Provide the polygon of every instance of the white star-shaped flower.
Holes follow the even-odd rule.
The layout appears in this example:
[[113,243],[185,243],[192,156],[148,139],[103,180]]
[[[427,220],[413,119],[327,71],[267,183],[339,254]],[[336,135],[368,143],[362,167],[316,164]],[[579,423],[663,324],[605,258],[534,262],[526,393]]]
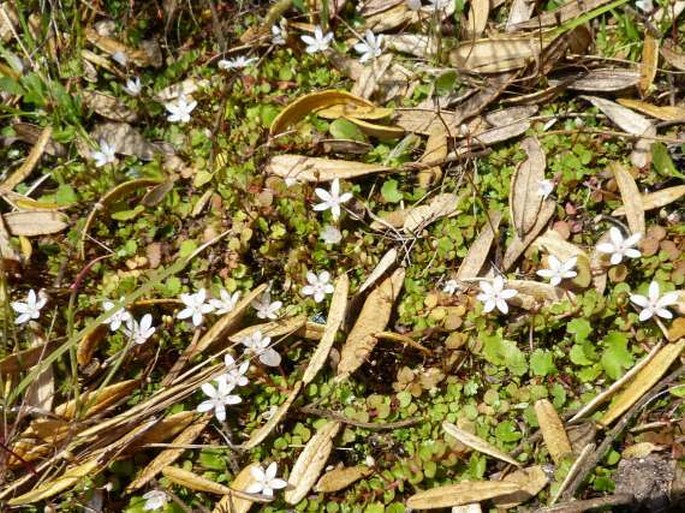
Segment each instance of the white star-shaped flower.
[[[133,320],[131,315],[125,308],[121,307],[116,311],[102,324],[108,324],[111,331],[114,332],[120,328],[122,324],[125,324]],[[102,305],[105,312],[109,312],[114,307],[114,303],[108,300],[104,300]],[[121,297],[120,301],[124,299]]]
[[273,367],[279,366],[281,362],[281,356],[273,348],[269,347],[271,341],[270,337],[263,337],[261,331],[257,330],[250,335],[242,339],[241,342],[246,348],[245,352],[248,354],[254,354],[258,356],[260,361],[265,365]]
[[331,183],[331,187],[330,192],[320,188],[316,188],[314,192],[324,202],[313,205],[313,210],[318,211],[330,210],[334,220],[340,218],[341,210],[340,205],[352,199],[353,195],[348,192],[340,194],[340,182],[338,178],[335,178]]
[[17,325],[23,324],[31,320],[35,320],[39,319],[41,310],[45,305],[47,301],[47,298],[42,290],[37,293],[31,288],[27,296],[26,302],[16,301],[11,303],[11,306],[14,311],[19,314],[15,321]]
[[275,45],[285,45],[287,38],[287,22],[286,18],[281,18],[278,25],[272,25],[271,29],[272,35],[272,43]]
[[577,272],[574,270],[577,263],[577,258],[575,255],[562,263],[555,255],[548,255],[548,264],[549,268],[538,270],[536,274],[541,277],[549,279],[552,286],[556,286],[560,284],[563,279],[572,278],[577,277]]
[[266,291],[258,298],[251,302],[251,306],[256,310],[257,317],[261,319],[269,319],[274,320],[278,318],[278,312],[283,304],[281,301],[271,301],[271,297],[270,292]]
[[334,292],[334,288],[330,281],[330,273],[327,271],[321,271],[318,275],[308,270],[307,277],[308,285],[305,285],[302,289],[302,294],[306,296],[313,296],[316,303],[322,302],[327,294],[331,294]]
[[321,232],[320,237],[325,243],[330,244],[335,244],[339,243],[342,239],[342,234],[340,230],[336,227],[332,225],[326,225]]
[[550,196],[554,189],[554,182],[547,179],[542,180],[538,181],[538,195],[544,200]]
[[678,291],[669,292],[663,295],[660,294],[660,289],[659,285],[656,281],[652,281],[649,286],[648,297],[637,294],[631,294],[630,299],[634,304],[642,308],[638,319],[643,322],[649,319],[655,315],[667,319],[672,319],[673,314],[666,308],[678,303],[679,295]]
[[140,345],[146,342],[155,332],[156,328],[152,326],[152,315],[148,313],[143,316],[140,322],[137,321],[131,318],[127,323],[124,329],[124,333],[136,344]]
[[165,104],[165,107],[170,114],[167,118],[168,121],[173,122],[179,122],[183,125],[192,119],[190,115],[197,105],[197,101],[188,99],[183,93],[176,100],[175,102],[169,102]]
[[452,295],[453,294],[458,290],[459,286],[457,280],[453,279],[448,279],[445,283],[442,290],[444,293]]
[[110,144],[104,139],[99,140],[99,150],[95,150],[91,152],[91,157],[95,162],[95,166],[99,168],[104,166],[107,164],[116,162],[116,147],[114,144]]
[[218,379],[216,382],[216,387],[210,383],[205,383],[200,387],[204,393],[209,399],[202,402],[197,406],[197,411],[202,413],[213,410],[216,418],[221,422],[225,421],[226,417],[226,413],[225,406],[237,404],[243,400],[238,395],[230,394],[236,386],[225,379]]
[[192,322],[195,327],[197,327],[201,325],[203,321],[203,316],[213,311],[214,307],[210,304],[206,302],[207,297],[205,288],[201,288],[195,294],[182,293],[180,299],[186,307],[177,314],[178,319],[192,318]]
[[241,295],[239,291],[231,294],[224,289],[220,289],[220,299],[210,299],[209,301],[210,305],[214,308],[214,315],[222,315],[230,312],[234,310],[238,301],[239,301]]
[[243,69],[245,68],[257,60],[257,58],[247,58],[241,55],[236,57],[232,59],[225,60],[225,59],[220,60],[217,65],[220,69],[224,70]]
[[642,255],[639,250],[633,248],[640,240],[642,236],[640,233],[636,233],[625,239],[620,230],[616,227],[611,227],[609,231],[610,242],[598,244],[596,247],[598,251],[607,254],[611,254],[610,263],[614,265],[620,264],[624,257],[633,258],[638,258]]
[[141,497],[146,501],[143,507],[143,511],[152,511],[164,508],[169,500],[169,499],[166,493],[160,490],[153,490],[146,493]]
[[484,303],[484,313],[488,313],[492,311],[496,308],[504,314],[508,313],[508,306],[506,301],[517,295],[517,291],[513,289],[504,289],[505,281],[501,276],[497,276],[491,282],[485,281],[480,282],[481,293],[477,295],[477,299]]
[[307,35],[302,35],[301,40],[307,45],[306,52],[312,54],[324,51],[328,49],[333,38],[333,33],[329,32],[324,35],[321,27],[317,25],[314,30],[314,37]]
[[367,30],[365,34],[364,40],[354,45],[354,50],[361,55],[359,62],[363,64],[370,60],[373,60],[382,54],[382,47],[383,35],[376,36],[371,30]]
[[260,466],[255,466],[251,468],[251,473],[254,481],[250,483],[245,490],[246,493],[261,494],[272,498],[274,490],[285,488],[288,483],[284,480],[276,477],[277,473],[277,462],[272,462],[265,470]]
[[653,3],[652,0],[637,0],[635,3],[636,7],[640,10],[645,13],[651,13],[654,9]]
[[228,371],[219,378],[224,379],[236,386],[246,386],[249,382],[247,377],[245,375],[249,368],[249,360],[244,361],[240,366],[236,365],[234,358],[229,354],[226,354],[224,358],[225,365]]
[[135,77],[134,79],[127,79],[126,85],[122,90],[131,96],[139,96],[142,90],[141,82],[139,77]]

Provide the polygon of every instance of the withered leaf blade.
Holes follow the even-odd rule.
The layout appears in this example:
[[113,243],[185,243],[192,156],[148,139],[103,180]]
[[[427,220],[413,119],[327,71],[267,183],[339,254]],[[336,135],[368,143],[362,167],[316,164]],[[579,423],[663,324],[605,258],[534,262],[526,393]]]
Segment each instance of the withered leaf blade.
[[645,33],[643,43],[642,60],[640,64],[640,74],[639,89],[644,96],[650,88],[656,75],[659,55],[659,46],[660,40],[653,36],[649,30],[645,29]]
[[264,425],[252,432],[249,439],[243,446],[247,450],[255,448],[265,440],[281,422],[289,410],[302,388],[303,382],[299,381],[295,385],[284,402],[283,402],[269,418],[269,419]]
[[398,268],[391,276],[387,278],[375,289],[369,294],[355,323],[349,334],[345,343],[342,348],[336,381],[340,381],[346,379],[362,365],[377,343],[375,335],[380,332],[384,331],[390,318],[393,306],[402,288],[405,274],[405,268]]
[[391,247],[383,256],[367,278],[360,287],[357,294],[363,293],[368,288],[374,285],[380,277],[381,277],[394,265],[398,255],[397,249]]
[[302,378],[304,384],[310,383],[316,376],[326,363],[331,349],[335,341],[336,336],[344,319],[347,307],[349,288],[349,279],[344,272],[335,281],[335,288],[332,297],[324,332],[318,345],[311,358]]
[[555,86],[563,86],[570,90],[584,92],[611,92],[622,91],[637,86],[640,79],[640,74],[637,70],[610,68],[591,70],[585,72],[569,74],[569,73],[556,74],[549,81],[550,85]]
[[645,366],[619,396],[611,404],[609,408],[602,418],[598,421],[601,426],[606,427],[612,423],[626,411],[657,383],[676,359],[678,359],[685,347],[685,339],[681,339],[664,347]]
[[454,66],[468,70],[475,73],[497,73],[519,69],[538,59],[542,51],[551,41],[549,35],[526,36],[501,36],[464,42],[451,51],[448,57],[450,63]]
[[259,331],[263,336],[267,336],[273,339],[279,337],[291,334],[301,329],[305,324],[307,320],[306,315],[298,315],[296,316],[286,317],[273,321],[259,324],[247,327],[233,334],[229,338],[230,341],[237,343]]
[[593,96],[580,96],[594,105],[600,110],[614,123],[620,128],[626,132],[631,134],[640,136],[646,134],[652,127],[651,122],[644,117],[610,100]]
[[[476,435],[470,433],[459,428],[450,422],[445,421],[441,424],[445,432],[459,441],[459,442],[476,451],[490,456],[513,465],[520,468],[522,464],[518,462],[510,456]],[[465,502],[477,502],[477,500],[471,500]]]
[[466,36],[468,38],[479,38],[482,34],[486,27],[490,10],[490,0],[471,0],[468,15],[465,26]]
[[153,160],[155,156],[162,153],[158,146],[146,140],[140,132],[128,123],[108,122],[104,122],[96,125],[91,134],[92,138],[97,141],[104,139],[110,144],[115,146],[117,153],[124,155],[134,156],[146,161]]
[[66,419],[72,419],[77,411],[81,412],[82,418],[90,417],[107,409],[131,393],[141,382],[136,379],[131,379],[109,385],[100,390],[89,391],[81,394],[78,399],[73,399],[59,405],[55,409],[55,414]]
[[96,91],[87,91],[83,90],[81,94],[85,106],[101,116],[107,119],[118,122],[132,122],[136,121],[138,117],[137,112],[132,110],[117,97]]
[[[213,513],[247,513],[255,501],[254,499],[246,497],[242,498],[230,494],[224,496],[214,508]],[[250,484],[254,482],[252,474],[252,469],[257,467],[257,464],[251,463],[242,469],[234,479],[231,485],[231,490],[245,491]]]
[[266,165],[267,173],[304,182],[330,181],[336,178],[343,179],[355,178],[369,174],[391,171],[393,169],[386,166],[373,164],[368,164],[351,161],[337,160],[291,154],[273,156]]
[[536,402],[534,407],[537,419],[539,424],[543,439],[553,461],[557,465],[561,464],[564,457],[572,453],[572,448],[562,422],[552,404],[547,399],[541,399]]
[[536,105],[523,105],[492,111],[484,115],[486,121],[492,126],[499,127],[509,125],[519,121],[527,119],[535,115],[539,111],[539,107]]
[[[448,143],[447,134],[444,129],[433,131],[428,137],[423,154],[419,160],[422,163],[430,163],[439,162],[445,159],[448,154]],[[442,171],[439,165],[420,170],[418,176],[419,185],[425,188],[438,181],[442,175]]]
[[[640,196],[643,210],[648,211],[665,206],[676,201],[685,195],[685,185],[678,185],[650,193],[645,194]],[[622,216],[626,215],[626,207],[619,207],[612,212],[612,216]]]
[[369,122],[360,118],[344,116],[344,119],[346,119],[358,126],[365,135],[376,138],[380,140],[386,140],[399,139],[405,135],[404,129],[394,126],[382,125]]
[[403,230],[412,233],[427,226],[438,219],[450,216],[457,212],[457,206],[458,198],[455,194],[449,193],[443,193],[435,196],[429,201],[427,205],[422,205],[413,208],[408,211],[403,225]]
[[52,211],[46,211],[33,210],[27,211],[10,212],[2,215],[6,226],[10,233],[15,236],[23,236],[30,237],[57,233],[68,227],[68,217],[63,213]]
[[646,226],[644,210],[641,201],[637,201],[641,196],[635,180],[626,168],[618,162],[612,162],[609,167],[614,176],[620,191],[629,227],[632,233],[639,233],[644,236],[646,232]]
[[341,423],[337,421],[329,421],[318,429],[306,445],[294,464],[287,482],[293,487],[285,491],[284,498],[287,503],[293,505],[298,503],[307,495],[318,479],[329,457],[333,447],[333,440],[339,431]]
[[556,205],[552,200],[548,199],[543,201],[536,224],[524,238],[516,237],[507,248],[502,263],[502,267],[504,271],[508,270],[545,227],[554,214]]
[[685,71],[685,53],[678,49],[677,45],[671,40],[666,40],[660,49],[660,53],[669,64],[675,68],[681,71]]
[[519,136],[525,133],[531,126],[531,122],[528,120],[521,120],[508,125],[499,126],[474,134],[471,141],[466,141],[460,146],[464,146],[475,142],[487,147]]
[[353,95],[366,99],[370,98],[378,88],[380,83],[383,79],[389,67],[392,63],[393,55],[389,53],[381,55],[379,58],[373,60],[370,64],[364,67],[360,75],[355,82],[351,91]]
[[512,483],[521,487],[521,490],[512,494],[494,498],[493,501],[498,508],[506,509],[513,508],[529,500],[533,497],[537,496],[548,483],[549,479],[548,475],[540,465],[527,467],[516,470],[504,477],[503,482]]
[[343,490],[358,480],[369,476],[373,473],[373,469],[364,465],[359,465],[352,467],[338,467],[325,473],[318,481],[314,487],[314,491],[318,493],[329,493]]
[[491,212],[488,217],[488,221],[476,239],[471,245],[457,272],[456,278],[459,280],[477,276],[485,263],[500,223],[502,218],[501,212]]
[[155,100],[163,103],[174,100],[182,95],[185,96],[189,96],[196,92],[207,88],[210,84],[210,80],[198,80],[193,78],[189,78],[177,83],[171,85],[157,92],[154,97]]
[[221,495],[226,495],[231,496],[236,495],[241,498],[248,498],[253,501],[268,502],[269,498],[257,496],[253,498],[252,494],[247,494],[238,490],[233,489],[189,471],[178,467],[168,466],[162,469],[162,474],[168,479],[174,483],[182,486],[191,490]]
[[45,127],[39,134],[28,156],[21,166],[9,175],[0,185],[0,192],[8,192],[29,177],[45,151],[52,134],[52,127]]
[[432,509],[452,507],[489,500],[497,497],[510,495],[520,490],[519,485],[502,481],[465,481],[457,484],[438,487],[420,492],[407,499],[407,506],[414,509]]
[[536,224],[543,200],[539,192],[539,183],[543,181],[546,164],[546,157],[538,140],[532,136],[523,140],[521,145],[528,157],[519,165],[512,176],[509,203],[512,220],[520,238],[524,238]]
[[637,111],[662,121],[678,121],[685,120],[685,108],[676,106],[659,106],[653,105],[644,101],[628,98],[619,98],[617,101],[620,105]]
[[570,0],[562,6],[548,12],[546,12],[530,20],[513,25],[512,30],[537,30],[542,27],[550,27],[562,24],[567,21],[574,19],[583,14],[591,11],[607,3],[612,0],[590,0],[580,3],[574,0]]

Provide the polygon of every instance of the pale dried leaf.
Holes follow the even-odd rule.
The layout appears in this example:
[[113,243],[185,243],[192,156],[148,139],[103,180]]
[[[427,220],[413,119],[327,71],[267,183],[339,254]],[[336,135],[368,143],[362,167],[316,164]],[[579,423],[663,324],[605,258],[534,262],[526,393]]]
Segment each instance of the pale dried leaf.
[[429,201],[427,205],[422,205],[413,208],[408,212],[402,228],[405,232],[413,233],[418,230],[424,228],[431,223],[443,217],[447,217],[453,215],[458,211],[457,206],[458,198],[455,194],[449,193],[443,193],[435,196]]
[[368,99],[374,94],[383,78],[390,65],[392,64],[393,56],[391,53],[387,53],[374,60],[368,65],[363,67],[363,69],[352,88],[350,93],[361,98]]
[[685,53],[674,44],[672,40],[666,40],[660,49],[660,53],[669,64],[680,71],[685,71]]
[[23,236],[30,237],[57,233],[67,228],[69,217],[62,213],[53,211],[30,210],[32,211],[25,211],[11,212],[3,214],[3,218],[8,231],[15,236]]
[[285,178],[292,178],[304,182],[330,181],[336,178],[343,179],[349,179],[370,174],[391,171],[390,167],[373,164],[367,164],[351,161],[338,160],[290,154],[273,156],[266,165],[266,172]]
[[[254,499],[242,498],[232,495],[225,495],[214,508],[213,513],[247,513],[254,503]],[[231,490],[245,491],[254,480],[252,473],[252,469],[257,467],[257,463],[251,463],[241,470],[234,479],[231,485]]]
[[[440,162],[446,158],[448,153],[448,144],[447,135],[444,129],[440,129],[431,133],[427,139],[425,148],[423,154],[419,160],[420,163],[427,163]],[[441,167],[437,165],[430,168],[420,170],[418,174],[419,185],[425,189],[433,183],[437,182],[442,175]]]
[[375,335],[380,332],[384,331],[390,318],[392,308],[402,288],[405,274],[405,268],[398,268],[391,276],[387,278],[375,289],[368,296],[354,325],[349,334],[341,352],[336,381],[345,379],[362,365],[375,346],[377,341]]
[[619,98],[617,101],[620,105],[637,111],[663,121],[681,121],[685,120],[685,108],[677,106],[656,106],[644,101],[628,98]]
[[562,6],[550,11],[544,13],[530,20],[519,23],[511,27],[512,30],[537,30],[543,27],[551,27],[563,24],[599,7],[611,1],[612,0],[588,0],[580,3],[575,0],[570,0]]
[[198,80],[193,78],[189,78],[178,83],[173,84],[157,92],[154,96],[155,100],[162,103],[173,101],[181,96],[189,96],[198,91],[208,88],[210,85],[210,80]]
[[468,147],[475,142],[485,146],[489,146],[520,136],[530,129],[532,123],[528,120],[522,120],[511,124],[488,129],[479,133],[472,135],[472,139],[463,142],[459,147]]
[[518,69],[538,60],[543,49],[553,40],[547,35],[537,36],[498,36],[461,43],[449,53],[448,59],[451,65],[476,73],[499,73]]
[[[36,376],[35,380],[31,382],[25,392],[24,399],[25,404],[29,406],[37,409],[43,412],[51,412],[55,389],[53,366],[50,364],[41,372]],[[31,346],[45,348],[44,340],[41,336],[33,335],[33,340]]]
[[83,393],[77,399],[73,399],[57,406],[54,411],[55,415],[67,419],[72,419],[78,410],[81,419],[95,415],[105,410],[130,394],[133,390],[139,386],[140,381],[136,379],[131,379],[112,384],[100,390],[91,391]]
[[[645,194],[640,196],[643,210],[647,211],[662,207],[672,203],[676,201],[685,195],[685,185],[680,185],[676,186],[670,187],[654,192]],[[626,211],[625,207],[619,207],[610,214],[613,216],[622,216],[626,215]]]
[[[450,422],[444,421],[442,424],[443,430],[448,434],[464,445],[476,451],[490,456],[513,465],[520,468],[522,464],[518,462],[510,456],[476,435],[463,430]],[[474,502],[474,500],[468,500],[463,503]],[[511,490],[512,492],[517,490]]]
[[562,422],[553,405],[546,399],[540,399],[535,404],[534,408],[544,442],[553,461],[556,465],[560,465],[565,457],[572,454],[572,448]]
[[633,166],[640,169],[648,168],[651,164],[652,158],[652,153],[651,149],[657,134],[656,127],[652,126],[643,135],[644,137],[639,138],[634,145],[630,155],[630,161]]
[[406,109],[396,109],[393,122],[407,131],[417,133],[424,135],[429,135],[437,130],[446,127],[455,127],[455,134],[459,132],[456,129],[462,122],[464,118],[461,113],[444,110],[437,112],[431,109],[427,109],[408,108]]
[[623,450],[620,456],[625,459],[641,459],[649,456],[652,452],[664,450],[664,446],[659,446],[651,442],[639,442],[632,445]]
[[539,111],[539,107],[536,105],[523,105],[501,109],[489,112],[484,115],[485,120],[492,126],[499,127],[510,125],[522,120],[527,119],[533,116]]
[[85,31],[86,39],[92,44],[109,55],[113,55],[118,53],[126,55],[127,59],[138,67],[153,66],[158,67],[162,64],[158,56],[152,55],[144,48],[138,49],[127,46],[115,39],[110,37],[98,34],[98,32],[89,26]]
[[501,212],[494,211],[488,217],[488,221],[476,239],[471,245],[467,254],[464,258],[457,272],[456,279],[461,280],[471,277],[476,277],[479,273],[486,261],[500,223],[502,218]]
[[373,469],[364,465],[359,465],[352,467],[337,467],[321,476],[321,477],[313,488],[314,492],[321,493],[330,493],[342,490],[346,488],[355,482],[361,479],[369,476],[373,473]]
[[369,16],[365,20],[365,25],[375,32],[386,32],[408,24],[416,24],[419,20],[419,13],[413,11],[407,8],[405,2],[401,2],[390,8]]
[[470,0],[469,5],[470,3],[467,19],[464,26],[466,34],[466,38],[470,39],[481,37],[487,25],[488,18],[490,11],[490,0]]
[[577,258],[576,268],[577,276],[571,280],[576,285],[582,288],[590,287],[592,278],[592,274],[589,255],[583,249],[563,239],[561,235],[554,230],[549,230],[536,238],[532,245],[538,249],[546,252],[564,262],[573,257]]
[[422,491],[408,498],[406,503],[408,507],[415,509],[429,509],[446,508],[484,501],[511,494],[521,490],[517,484],[500,481],[464,481],[460,483],[433,488],[428,490]]
[[517,236],[514,239],[507,248],[502,263],[502,267],[503,271],[508,270],[545,227],[555,212],[556,204],[552,200],[548,199],[543,202],[538,216],[537,223],[523,239]]
[[644,211],[641,201],[635,201],[640,197],[640,192],[634,179],[630,173],[624,166],[617,162],[612,162],[609,167],[613,174],[619,188],[629,227],[632,233],[639,233],[644,236],[646,233],[646,225]]
[[287,413],[300,392],[303,383],[299,380],[290,392],[286,399],[275,411],[264,425],[252,432],[248,441],[242,446],[247,450],[253,449],[263,442],[280,423]]
[[610,120],[627,133],[640,136],[646,134],[652,127],[651,122],[644,117],[610,100],[598,97],[590,96],[580,96],[594,105],[607,116]]
[[292,488],[285,491],[284,498],[287,503],[293,505],[298,503],[307,495],[318,479],[328,459],[333,448],[333,440],[341,427],[341,423],[337,421],[329,421],[318,429],[317,431],[307,443],[297,459],[291,470],[288,482]]
[[499,508],[506,509],[513,508],[525,502],[538,495],[549,482],[549,478],[543,467],[539,465],[522,468],[506,475],[502,481],[515,484],[521,487],[520,491],[493,499],[494,504]]
[[116,97],[97,91],[90,91],[84,90],[80,92],[84,105],[96,113],[105,118],[117,122],[132,122],[136,121],[138,117],[137,113],[131,109],[124,103]]
[[552,284],[529,280],[507,280],[507,287],[511,288],[518,291],[519,295],[514,297],[511,301],[515,303],[526,296],[534,299],[537,305],[544,304],[549,304],[558,302],[566,298],[574,298],[572,293],[560,287],[550,285]]
[[546,164],[546,157],[538,140],[532,136],[521,141],[521,145],[528,157],[519,165],[513,174],[511,180],[509,205],[513,224],[520,238],[524,238],[536,224],[543,200],[539,192],[539,183],[544,180]]
[[654,37],[649,30],[645,29],[645,33],[643,43],[642,59],[640,65],[640,75],[639,88],[642,94],[646,94],[652,85],[656,74],[658,64],[659,52],[659,46],[660,40]]
[[273,339],[294,333],[303,328],[307,319],[305,314],[294,316],[281,318],[276,320],[247,327],[231,335],[229,339],[231,342],[238,343],[258,331],[264,336],[267,336]]
[[639,71],[628,69],[608,68],[606,69],[597,69],[584,72],[566,73],[554,76],[554,78],[549,80],[550,85],[555,86],[563,86],[569,90],[585,92],[611,92],[622,91],[637,86],[640,79],[640,75]]
[[516,31],[516,25],[529,20],[535,7],[534,3],[527,0],[513,0],[509,12],[509,14],[505,28],[505,32],[512,32]]
[[[138,130],[127,123],[107,122],[97,124],[90,135],[94,141],[105,140],[116,148],[117,153],[124,155],[135,156],[142,160],[149,161],[162,153],[160,147],[146,140]],[[155,180],[158,183],[162,180]]]
[[215,494],[220,495],[231,495],[231,490],[230,488],[198,475],[190,471],[180,468],[171,466],[167,466],[161,469],[162,475],[174,483],[190,490]]

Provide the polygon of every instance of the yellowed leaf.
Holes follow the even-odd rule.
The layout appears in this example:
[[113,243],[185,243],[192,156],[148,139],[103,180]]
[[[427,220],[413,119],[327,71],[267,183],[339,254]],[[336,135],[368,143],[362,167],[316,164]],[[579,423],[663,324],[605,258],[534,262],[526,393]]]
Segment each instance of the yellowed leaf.
[[626,387],[624,391],[612,402],[609,408],[602,418],[598,421],[601,426],[605,427],[609,425],[622,415],[626,411],[657,383],[672,364],[680,355],[685,347],[685,339],[681,339],[676,342],[670,343],[661,349]]
[[[647,211],[662,207],[678,200],[685,195],[685,185],[678,185],[642,195],[640,195],[643,210]],[[619,207],[612,212],[612,216],[622,216],[626,215],[626,211],[625,207]]]
[[62,213],[50,210],[28,210],[24,211],[11,212],[3,214],[3,218],[6,226],[10,233],[15,236],[23,236],[30,237],[57,233],[63,230],[69,226],[69,217]]
[[263,442],[281,422],[289,410],[302,388],[303,383],[299,380],[290,392],[286,399],[269,418],[265,424],[252,432],[248,441],[242,446],[247,450],[253,449]]
[[472,243],[457,272],[456,278],[459,280],[477,276],[485,263],[500,223],[502,216],[501,212],[495,211],[488,216],[488,221],[474,242]]
[[371,123],[360,118],[350,117],[343,117],[358,126],[366,135],[381,140],[399,139],[405,135],[404,129],[394,126],[390,126]]
[[310,359],[302,378],[303,384],[309,384],[316,376],[326,363],[331,349],[344,318],[347,307],[349,288],[349,279],[344,272],[335,280],[335,289],[333,293],[325,327],[324,332],[318,345]]
[[341,423],[337,421],[329,421],[318,429],[317,431],[307,443],[297,459],[291,470],[288,482],[292,487],[284,492],[284,498],[287,503],[293,505],[299,503],[309,492],[318,479],[329,457],[333,447],[333,440],[339,431]]
[[[40,134],[35,137],[35,143],[32,147],[28,156],[21,166],[7,177],[0,185],[0,192],[10,191],[26,179],[31,173],[50,144],[52,132],[52,128],[48,126],[40,130]],[[24,127],[25,133],[31,130],[24,124],[18,123],[12,126],[14,129],[18,125]]]
[[535,225],[542,205],[543,199],[539,192],[539,183],[544,180],[544,174],[546,166],[546,157],[538,140],[532,136],[521,141],[521,145],[528,157],[518,166],[512,176],[510,190],[509,206],[513,223],[520,238],[524,238]]
[[560,465],[563,459],[568,455],[572,454],[572,448],[562,422],[557,413],[553,405],[546,399],[540,399],[535,404],[534,408],[544,442],[553,461],[556,465]]
[[446,508],[484,501],[511,494],[521,490],[517,484],[500,481],[464,481],[457,484],[438,487],[420,492],[408,498],[406,503],[408,507],[415,509],[429,509]]
[[266,168],[267,173],[304,182],[330,181],[336,178],[346,179],[393,170],[385,165],[368,164],[352,161],[337,160],[315,157],[309,157],[291,154],[273,156],[267,163]]
[[157,67],[162,64],[155,57],[152,52],[145,51],[145,49],[138,49],[127,46],[117,40],[110,37],[98,34],[97,31],[89,27],[85,32],[87,40],[101,50],[110,55],[118,54],[123,54],[129,60],[137,66],[143,67],[148,66],[153,66]]
[[541,465],[536,465],[529,467],[522,468],[506,475],[502,481],[508,483],[512,483],[520,486],[521,490],[508,495],[497,497],[492,500],[498,508],[505,509],[513,508],[529,500],[533,497],[537,496],[548,483],[550,478]]
[[538,216],[536,224],[524,238],[516,236],[506,249],[501,268],[505,271],[509,269],[525,250],[535,239],[539,233],[543,230],[555,212],[556,205],[554,201],[549,199],[544,200]]
[[152,479],[165,467],[170,465],[185,452],[186,449],[182,447],[193,442],[204,430],[211,420],[213,416],[206,414],[200,418],[194,423],[185,428],[179,435],[175,437],[171,444],[178,447],[163,450],[143,469],[135,480],[128,485],[125,492],[130,493],[142,487]]
[[346,378],[360,367],[374,348],[377,342],[375,335],[385,330],[390,317],[393,306],[402,288],[405,274],[405,268],[398,268],[391,276],[387,278],[375,289],[369,294],[355,323],[351,330],[343,347],[342,347],[336,380],[340,381]]
[[130,394],[133,390],[139,386],[140,381],[136,379],[132,379],[112,384],[100,390],[86,392],[80,395],[78,400],[74,399],[59,405],[55,408],[55,415],[68,419],[72,419],[78,410],[83,417],[90,417],[105,410],[122,399]]
[[[518,462],[510,456],[476,435],[463,430],[450,422],[444,421],[442,424],[443,430],[448,434],[464,445],[476,451],[490,456],[513,465],[520,468],[522,464]],[[469,500],[462,503],[473,502],[477,502],[477,500]],[[512,492],[517,490],[511,490]]]
[[363,67],[361,72],[351,90],[351,94],[366,99],[370,98],[378,88],[380,83],[384,78],[388,69],[391,65],[394,57],[392,53],[388,53],[382,55]]
[[161,473],[172,482],[193,491],[204,492],[220,495],[231,495],[232,491],[230,488],[198,475],[190,471],[180,468],[171,466],[167,466],[161,469]]
[[624,166],[617,162],[612,162],[609,167],[614,176],[620,191],[629,227],[632,233],[639,233],[644,236],[646,233],[646,225],[644,211],[641,201],[635,201],[641,196],[635,180],[630,173]]
[[373,473],[373,469],[364,465],[359,465],[352,467],[337,467],[325,473],[318,481],[314,487],[314,491],[318,493],[330,493],[342,490],[361,479],[369,476]]
[[656,106],[644,101],[630,98],[620,98],[616,100],[620,105],[637,111],[663,121],[680,121],[685,120],[685,108],[677,106]]
[[[439,162],[445,159],[448,154],[448,143],[446,131],[442,128],[432,132],[428,137],[423,154],[419,160],[420,163],[430,163]],[[418,176],[419,185],[425,188],[438,181],[442,175],[442,171],[439,164],[430,168],[420,170]]]
[[660,451],[665,448],[649,442],[640,442],[632,445],[623,450],[621,454],[622,458],[627,459],[641,459],[646,457],[653,452]]

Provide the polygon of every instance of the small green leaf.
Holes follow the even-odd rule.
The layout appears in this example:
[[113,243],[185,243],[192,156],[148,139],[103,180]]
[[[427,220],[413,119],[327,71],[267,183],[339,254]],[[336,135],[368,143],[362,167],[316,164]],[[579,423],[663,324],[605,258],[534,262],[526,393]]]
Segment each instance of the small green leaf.
[[358,141],[365,141],[366,137],[359,127],[347,119],[339,118],[330,123],[329,131],[332,136],[337,139],[353,140]]
[[627,348],[627,335],[617,332],[611,332],[606,335],[602,341],[606,348],[601,359],[601,363],[608,376],[613,379],[617,379],[623,374],[623,370],[628,368],[632,365],[634,361],[630,352]]
[[672,177],[685,178],[683,174],[678,171],[669,154],[667,147],[662,142],[654,142],[651,147],[652,153],[652,160],[655,170],[662,175]]
[[118,221],[126,221],[130,220],[134,218],[144,211],[146,209],[141,205],[137,205],[134,209],[126,210],[119,211],[111,213],[111,218]]
[[540,349],[536,349],[531,355],[530,360],[530,366],[531,372],[535,375],[544,377],[550,374],[554,374],[557,370],[554,364],[552,352]]
[[185,240],[180,244],[179,255],[182,258],[186,257],[192,254],[197,248],[197,243],[193,240]]
[[450,70],[437,77],[435,84],[435,90],[438,96],[445,96],[451,93],[456,87],[457,75],[456,71]]
[[574,335],[574,340],[577,342],[581,342],[586,340],[588,336],[592,331],[592,327],[589,321],[585,319],[573,319],[568,323],[567,328],[567,332]]
[[389,203],[396,203],[400,201],[403,197],[402,193],[398,189],[398,182],[393,179],[389,179],[384,182],[381,189],[381,193],[385,201]]
[[486,361],[496,365],[505,367],[515,375],[520,376],[524,374],[528,369],[525,356],[521,350],[516,346],[515,342],[504,339],[500,332],[491,336],[482,336],[483,345],[483,355]]

